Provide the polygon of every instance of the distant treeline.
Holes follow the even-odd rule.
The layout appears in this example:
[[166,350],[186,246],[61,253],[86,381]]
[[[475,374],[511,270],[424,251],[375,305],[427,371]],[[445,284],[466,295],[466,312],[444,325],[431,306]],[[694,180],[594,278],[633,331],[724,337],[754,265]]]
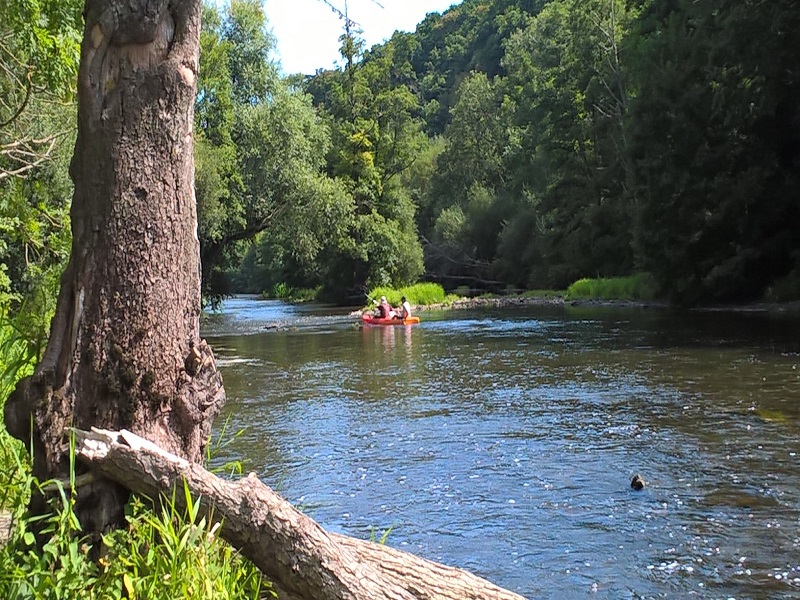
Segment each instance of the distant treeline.
[[[800,14],[794,1],[696,1],[645,2],[613,0],[466,0],[443,14],[430,14],[413,33],[397,33],[385,44],[348,58],[340,70],[320,72],[303,83],[334,129],[360,136],[375,149],[373,163],[383,184],[373,208],[380,214],[389,215],[387,188],[398,186],[416,207],[416,224],[425,253],[425,276],[446,283],[472,283],[488,287],[561,288],[582,277],[615,276],[651,272],[664,296],[685,304],[800,295],[800,44],[796,43]],[[413,152],[406,150],[412,135],[399,136],[416,124],[426,135]]]
[[[196,111],[196,187],[205,293],[211,299],[232,291],[315,290],[326,299],[361,303],[364,291],[379,286],[400,287],[421,280],[494,292],[510,289],[563,289],[576,280],[648,273],[663,297],[682,304],[797,298],[800,293],[800,13],[794,0],[646,0],[466,0],[442,14],[432,13],[411,33],[396,33],[389,41],[368,50],[353,23],[343,26],[340,68],[284,77],[272,58],[273,43],[261,0],[237,0],[225,5],[209,2],[204,11]],[[68,211],[71,188],[67,175],[74,119],[74,86],[82,2],[71,0],[55,5],[34,2],[47,18],[0,8],[0,31],[8,42],[0,60],[0,146],[0,307],[19,306],[37,294],[47,305],[69,249]]]

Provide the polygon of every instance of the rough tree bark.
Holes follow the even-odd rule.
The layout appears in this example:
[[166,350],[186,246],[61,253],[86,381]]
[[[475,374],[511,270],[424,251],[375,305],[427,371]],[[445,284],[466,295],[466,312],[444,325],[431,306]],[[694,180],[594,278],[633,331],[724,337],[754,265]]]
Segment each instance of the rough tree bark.
[[222,522],[221,535],[244,554],[273,581],[282,600],[457,600],[524,600],[520,596],[465,571],[430,561],[378,544],[327,532],[252,475],[236,482],[225,481],[208,472],[200,465],[186,461],[129,432],[95,430],[91,432],[76,431],[78,455],[91,464],[93,470],[117,481],[133,491],[155,498],[160,494],[174,495],[178,503],[186,502],[182,493],[184,480],[195,498],[199,498],[204,514]]
[[[63,277],[48,346],[33,375],[21,381],[5,405],[5,421],[10,434],[28,443],[32,432],[34,474],[41,479],[65,477],[68,465],[65,426],[129,428],[182,457],[199,461],[214,418],[225,397],[210,348],[199,338],[200,274],[194,183],[192,123],[198,64],[201,0],[87,0],[78,87],[78,134],[71,170],[75,188],[71,211],[73,238],[71,257]],[[99,532],[120,520],[127,491],[117,484],[102,480],[79,492],[77,510],[85,531]]]

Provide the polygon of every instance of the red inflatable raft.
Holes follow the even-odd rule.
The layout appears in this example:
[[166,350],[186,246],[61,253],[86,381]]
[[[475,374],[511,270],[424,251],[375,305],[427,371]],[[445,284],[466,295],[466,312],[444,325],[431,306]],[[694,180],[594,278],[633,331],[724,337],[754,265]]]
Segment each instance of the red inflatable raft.
[[384,326],[401,325],[410,325],[419,323],[420,321],[419,317],[412,316],[405,319],[389,318],[381,318],[366,314],[362,314],[362,323],[370,325],[380,325]]

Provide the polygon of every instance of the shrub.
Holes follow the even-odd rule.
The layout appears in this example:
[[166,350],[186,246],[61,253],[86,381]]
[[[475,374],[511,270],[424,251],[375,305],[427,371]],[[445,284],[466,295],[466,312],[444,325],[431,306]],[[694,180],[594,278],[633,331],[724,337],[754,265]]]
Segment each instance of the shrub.
[[27,462],[26,453],[22,444],[8,434],[2,417],[5,402],[19,379],[32,373],[40,350],[40,342],[28,336],[24,330],[24,323],[14,322],[4,314],[0,314],[0,510],[9,510],[19,503],[27,501],[29,489],[25,474],[30,468]]
[[626,277],[604,278],[593,279],[587,278],[578,280],[569,286],[565,294],[565,299],[569,300],[582,299],[629,300],[643,300],[648,301],[656,299],[656,286],[651,276],[645,272]]
[[444,290],[440,284],[432,283],[419,283],[397,289],[386,287],[377,287],[370,291],[369,296],[371,300],[379,300],[381,296],[386,296],[388,302],[394,306],[399,305],[401,301],[401,297],[405,296],[410,304],[419,306],[424,305],[438,304],[444,302],[446,298]]
[[[0,597],[49,599],[74,598],[100,599],[125,597],[133,599],[165,600],[175,598],[232,599],[247,598],[258,600],[271,592],[260,571],[215,534],[218,527],[200,515],[200,505],[184,486],[186,510],[180,509],[175,497],[163,498],[157,511],[135,495],[126,508],[128,528],[105,535],[103,540],[107,550],[105,556],[96,562],[89,557],[90,548],[81,534],[81,527],[74,513],[74,474],[67,489],[58,480],[46,484],[58,492],[51,504],[52,512],[42,517],[27,517],[20,506],[16,512],[15,526],[9,544],[0,549]],[[37,546],[34,527],[40,531],[41,546]]]
[[797,269],[784,278],[777,281],[771,286],[767,290],[764,296],[764,300],[768,302],[790,302],[800,300],[800,269]]

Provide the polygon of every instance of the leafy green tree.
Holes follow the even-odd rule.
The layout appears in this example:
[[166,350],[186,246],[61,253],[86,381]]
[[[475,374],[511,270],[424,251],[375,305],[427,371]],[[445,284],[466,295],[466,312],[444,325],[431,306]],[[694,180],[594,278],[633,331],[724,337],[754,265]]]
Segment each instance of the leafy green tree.
[[618,0],[556,0],[546,5],[528,26],[511,36],[506,45],[505,65],[509,74],[509,92],[517,103],[516,118],[522,133],[519,151],[510,159],[518,193],[525,190],[536,199],[537,218],[529,214],[532,206],[529,202],[521,218],[541,223],[535,237],[538,250],[529,252],[543,262],[531,266],[530,282],[535,285],[563,287],[582,276],[627,274],[633,267],[633,253],[631,245],[632,211],[627,190],[630,168],[626,168],[626,146],[622,129],[629,95],[620,58],[620,45],[635,13]]
[[638,245],[644,263],[672,299],[685,304],[758,298],[772,282],[798,269],[800,256],[798,169],[800,158],[800,110],[798,106],[800,50],[793,40],[800,18],[795,2],[732,2],[718,1],[698,3],[684,1],[648,6],[637,32],[639,47],[636,75],[640,87],[629,123],[641,183]]
[[337,239],[335,231],[345,224],[349,201],[340,186],[328,180],[323,170],[327,150],[330,146],[329,133],[307,97],[279,77],[277,66],[271,59],[273,41],[266,31],[266,18],[257,0],[235,0],[221,12],[214,6],[205,7],[205,29],[201,39],[201,74],[196,105],[196,124],[199,132],[196,153],[198,165],[196,180],[205,293],[211,297],[231,291],[224,274],[239,266],[250,241],[269,228],[272,241],[281,240],[285,253],[304,261],[312,261],[330,239]]
[[73,99],[82,24],[81,11],[83,3],[77,0],[54,2],[43,0],[28,0],[24,2],[0,2],[0,182],[11,177],[22,176],[51,157],[59,144],[69,139],[71,128],[57,118],[61,114],[73,114],[69,107]]
[[[515,150],[518,136],[512,121],[513,106],[504,94],[502,86],[492,82],[482,73],[473,73],[459,86],[456,102],[451,111],[451,121],[445,132],[443,149],[437,160],[437,169],[421,216],[422,230],[428,241],[426,260],[427,269],[437,277],[466,278],[492,284],[491,266],[496,256],[498,237],[506,221],[514,212],[513,202],[506,191],[508,182],[507,155]],[[456,232],[455,225],[462,223]]]
[[80,1],[51,2],[31,0],[24,2],[0,2],[0,315],[12,317],[21,336],[40,345],[47,334],[48,321],[54,307],[59,276],[67,257],[71,238],[68,211],[72,187],[67,174],[71,145],[74,141],[75,102],[74,91],[82,24]]
[[414,49],[403,36],[395,36],[397,45],[391,43],[365,56],[362,41],[357,31],[347,28],[341,39],[343,69],[321,74],[308,82],[308,88],[315,99],[323,104],[332,128],[332,148],[328,156],[328,172],[339,180],[352,198],[354,211],[345,240],[323,253],[319,267],[329,292],[338,287],[338,296],[349,295],[349,301],[359,299],[364,289],[381,285],[403,285],[415,281],[423,271],[422,252],[417,233],[415,216],[416,208],[409,193],[401,184],[403,174],[411,169],[426,144],[417,100],[406,85],[413,79],[409,58]]
[[462,80],[472,71],[486,74],[490,80],[505,74],[505,69],[502,63],[505,42],[512,33],[524,25],[528,17],[538,13],[549,0],[496,0],[490,3],[483,0],[465,0],[442,13],[431,13],[418,25],[415,33],[419,46],[413,57],[413,66],[418,84],[417,88],[425,111],[427,130],[430,135],[441,135],[450,121],[450,111],[457,99],[456,94]]
[[504,106],[502,90],[495,87],[484,73],[474,72],[464,80],[458,89],[456,103],[451,112],[451,121],[445,133],[446,146],[439,160],[440,175],[438,179],[439,188],[434,193],[445,206],[454,202],[463,203],[466,199],[466,192],[476,183],[495,189],[501,188],[507,175],[505,171],[504,154],[512,143],[509,135],[510,117],[509,106]]
[[39,315],[41,332],[46,332],[46,321],[53,307],[58,288],[58,279],[68,257],[71,238],[69,227],[69,200],[72,189],[67,173],[68,156],[66,147],[60,146],[46,162],[27,172],[25,177],[12,177],[0,186],[0,280],[5,277],[5,285],[0,281],[0,298],[5,293],[7,301],[0,300],[0,312],[4,309],[15,315],[23,306],[28,313]]

